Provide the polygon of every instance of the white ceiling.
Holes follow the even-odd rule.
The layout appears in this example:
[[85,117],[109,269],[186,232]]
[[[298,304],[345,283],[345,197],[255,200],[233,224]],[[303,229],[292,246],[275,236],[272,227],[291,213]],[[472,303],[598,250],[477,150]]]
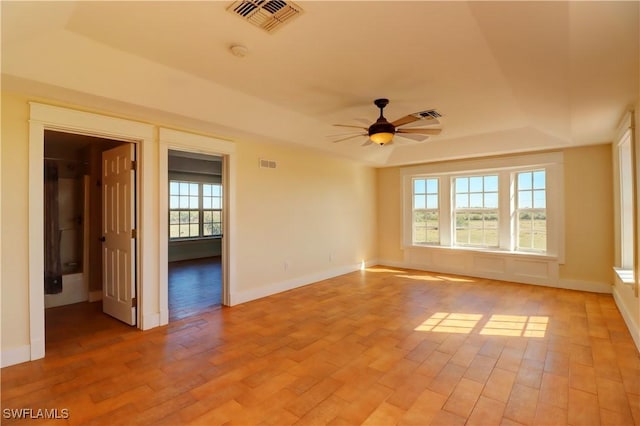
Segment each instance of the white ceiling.
[[[232,1],[182,2],[48,2],[2,1],[2,88],[209,133],[228,139],[293,143],[382,166],[610,142],[624,111],[639,101],[640,2],[562,2],[299,1],[304,13],[271,35],[226,11]],[[378,112],[372,101],[380,96],[391,100],[384,114],[390,121],[411,113],[435,107],[442,115],[442,133],[421,144],[361,147],[364,137],[335,144],[326,136],[345,133],[331,124],[359,124],[356,119],[376,120]],[[231,54],[228,47],[237,43],[248,47],[248,55],[242,59]]]

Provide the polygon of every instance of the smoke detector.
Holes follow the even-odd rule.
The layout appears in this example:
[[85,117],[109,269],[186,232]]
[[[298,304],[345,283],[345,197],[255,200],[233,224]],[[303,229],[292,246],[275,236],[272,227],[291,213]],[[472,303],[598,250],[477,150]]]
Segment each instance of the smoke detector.
[[298,5],[291,1],[273,0],[242,0],[233,2],[226,10],[238,16],[256,26],[270,33],[271,33],[285,24],[289,22],[303,12],[302,8]]
[[232,45],[229,49],[233,55],[240,58],[244,57],[248,54],[248,50],[246,46],[236,44],[238,45]]

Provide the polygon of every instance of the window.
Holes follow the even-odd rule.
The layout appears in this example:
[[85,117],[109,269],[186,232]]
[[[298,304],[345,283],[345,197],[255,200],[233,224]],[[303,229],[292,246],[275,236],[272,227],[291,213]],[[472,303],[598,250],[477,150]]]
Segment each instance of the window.
[[563,225],[564,221],[563,204],[563,154],[559,152],[507,156],[499,158],[464,160],[403,167],[401,171],[404,186],[403,211],[403,246],[408,247],[422,247],[428,249],[439,247],[452,249],[459,248],[526,255],[545,255],[563,261]]
[[218,184],[171,180],[169,186],[169,239],[180,239],[219,236],[222,232],[222,186]]
[[455,245],[468,246],[498,247],[498,175],[487,175],[485,176],[467,176],[454,178],[455,195],[454,199]]
[[222,232],[222,186],[218,184],[202,184],[203,190],[203,236],[207,236],[220,235]]
[[170,226],[170,238],[181,238],[200,237],[199,222],[199,184],[191,182],[170,181],[170,216],[169,220]]
[[515,181],[517,186],[516,191],[517,195],[516,199],[517,235],[516,243],[517,250],[526,251],[546,251],[547,228],[546,219],[546,175],[544,170],[535,170],[537,171],[519,172]]
[[618,141],[618,162],[619,208],[619,223],[620,243],[619,247],[620,253],[619,267],[626,270],[633,270],[634,260],[634,227],[633,212],[634,198],[633,175],[633,167],[631,137],[631,132],[629,128]]
[[438,244],[440,241],[439,229],[438,190],[438,178],[428,178],[426,179],[413,179],[413,242],[416,244]]

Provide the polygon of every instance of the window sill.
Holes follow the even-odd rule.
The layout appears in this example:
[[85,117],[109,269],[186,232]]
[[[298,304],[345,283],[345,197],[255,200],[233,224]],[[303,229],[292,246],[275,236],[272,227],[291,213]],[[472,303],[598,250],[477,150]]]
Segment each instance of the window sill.
[[501,250],[497,248],[484,248],[476,247],[454,246],[426,245],[410,245],[404,247],[407,249],[428,249],[445,250],[469,252],[480,254],[485,254],[505,256],[512,256],[522,258],[528,258],[544,260],[558,260],[557,256],[546,254],[548,253],[543,253],[520,251],[513,251]]
[[220,239],[222,238],[222,234],[218,236],[203,237],[185,238],[181,238],[169,239],[169,243],[186,243],[191,242],[204,241]]
[[614,270],[618,277],[620,281],[624,284],[630,285],[634,285],[635,283],[633,270],[629,269],[621,268],[614,267]]

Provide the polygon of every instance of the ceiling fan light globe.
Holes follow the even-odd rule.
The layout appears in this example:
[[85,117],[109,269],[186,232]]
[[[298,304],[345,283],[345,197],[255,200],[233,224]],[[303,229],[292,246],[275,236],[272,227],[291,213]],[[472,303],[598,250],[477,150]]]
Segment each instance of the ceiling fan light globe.
[[381,132],[379,133],[375,133],[370,135],[370,139],[375,143],[381,145],[388,143],[393,139],[394,133],[385,132]]
[[395,132],[395,127],[385,119],[382,117],[369,127],[368,132],[371,140],[379,145],[383,145],[391,141]]

